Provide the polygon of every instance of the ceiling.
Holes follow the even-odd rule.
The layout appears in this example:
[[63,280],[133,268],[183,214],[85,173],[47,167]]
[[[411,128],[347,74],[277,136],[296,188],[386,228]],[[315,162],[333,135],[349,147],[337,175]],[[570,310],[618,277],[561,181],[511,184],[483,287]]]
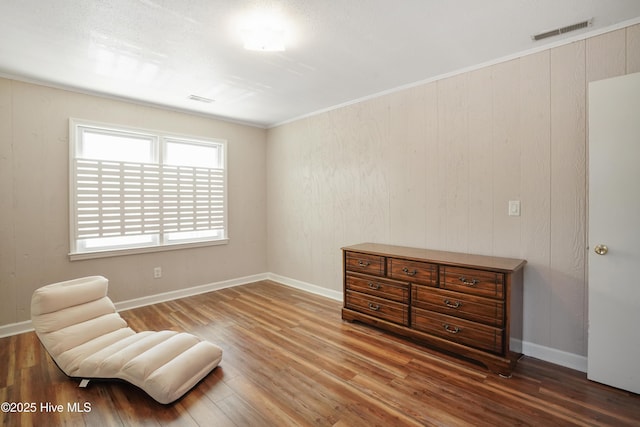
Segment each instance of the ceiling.
[[[381,93],[554,44],[625,23],[640,22],[640,0],[284,0],[280,1],[202,0],[0,0],[0,75],[26,81],[156,105],[264,127],[271,126]],[[286,22],[287,48],[284,52],[244,51],[238,27],[244,15],[257,9],[269,9],[281,15]],[[531,35],[580,22],[592,18],[589,28],[534,42]],[[190,94],[212,99],[210,104],[189,99]]]

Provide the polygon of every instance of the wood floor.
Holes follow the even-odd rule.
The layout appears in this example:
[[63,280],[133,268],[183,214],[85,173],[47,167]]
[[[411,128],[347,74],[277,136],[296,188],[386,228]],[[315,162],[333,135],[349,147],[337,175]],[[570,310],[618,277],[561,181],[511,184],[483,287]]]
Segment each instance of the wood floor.
[[121,313],[134,330],[171,329],[188,331],[218,344],[224,351],[221,365],[185,396],[174,404],[161,406],[137,388],[122,382],[91,382],[85,390],[61,373],[41,347],[33,332],[0,339],[0,402],[15,402],[14,409],[35,407],[32,413],[0,413],[2,426],[84,425],[91,426],[168,425],[191,426],[374,426],[462,425],[493,426],[533,425],[538,426],[580,425],[640,426],[640,396],[588,381],[585,374],[526,357],[521,359],[511,379],[504,379],[478,366],[419,346],[359,324],[345,322],[340,319],[340,303],[268,281],[264,281],[128,311]]

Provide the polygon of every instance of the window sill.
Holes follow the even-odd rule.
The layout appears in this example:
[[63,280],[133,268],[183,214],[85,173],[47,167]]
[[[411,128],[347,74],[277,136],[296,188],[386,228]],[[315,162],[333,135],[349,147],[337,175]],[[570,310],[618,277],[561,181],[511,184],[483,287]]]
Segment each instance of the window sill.
[[143,247],[126,249],[108,250],[77,253],[70,253],[69,256],[70,261],[75,261],[102,258],[139,254],[150,253],[192,248],[212,246],[223,245],[228,244],[229,238],[217,240],[173,244],[167,245],[161,245],[149,247]]

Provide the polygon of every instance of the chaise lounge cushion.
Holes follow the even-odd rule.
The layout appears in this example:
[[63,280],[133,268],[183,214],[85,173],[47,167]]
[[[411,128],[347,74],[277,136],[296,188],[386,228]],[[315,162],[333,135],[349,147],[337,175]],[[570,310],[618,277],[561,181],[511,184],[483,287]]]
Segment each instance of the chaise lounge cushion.
[[107,296],[108,280],[101,276],[92,276],[53,284],[37,289],[32,296],[31,307],[32,322],[37,335],[45,348],[62,371],[68,376],[89,379],[122,379],[142,389],[158,402],[165,404],[175,401],[192,388],[220,363],[223,351],[217,346],[191,334],[172,331],[150,332],[134,332],[116,311],[114,304]]

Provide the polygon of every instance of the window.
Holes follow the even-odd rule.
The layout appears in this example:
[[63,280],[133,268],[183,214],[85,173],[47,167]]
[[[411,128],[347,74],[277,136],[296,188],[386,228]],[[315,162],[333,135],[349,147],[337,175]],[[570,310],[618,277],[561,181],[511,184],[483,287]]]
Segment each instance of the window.
[[70,139],[71,161],[70,170],[71,260],[135,252],[145,252],[187,246],[227,243],[226,166],[226,142],[221,140],[198,139],[165,134],[153,131],[131,129],[80,121],[71,119],[70,124]]

